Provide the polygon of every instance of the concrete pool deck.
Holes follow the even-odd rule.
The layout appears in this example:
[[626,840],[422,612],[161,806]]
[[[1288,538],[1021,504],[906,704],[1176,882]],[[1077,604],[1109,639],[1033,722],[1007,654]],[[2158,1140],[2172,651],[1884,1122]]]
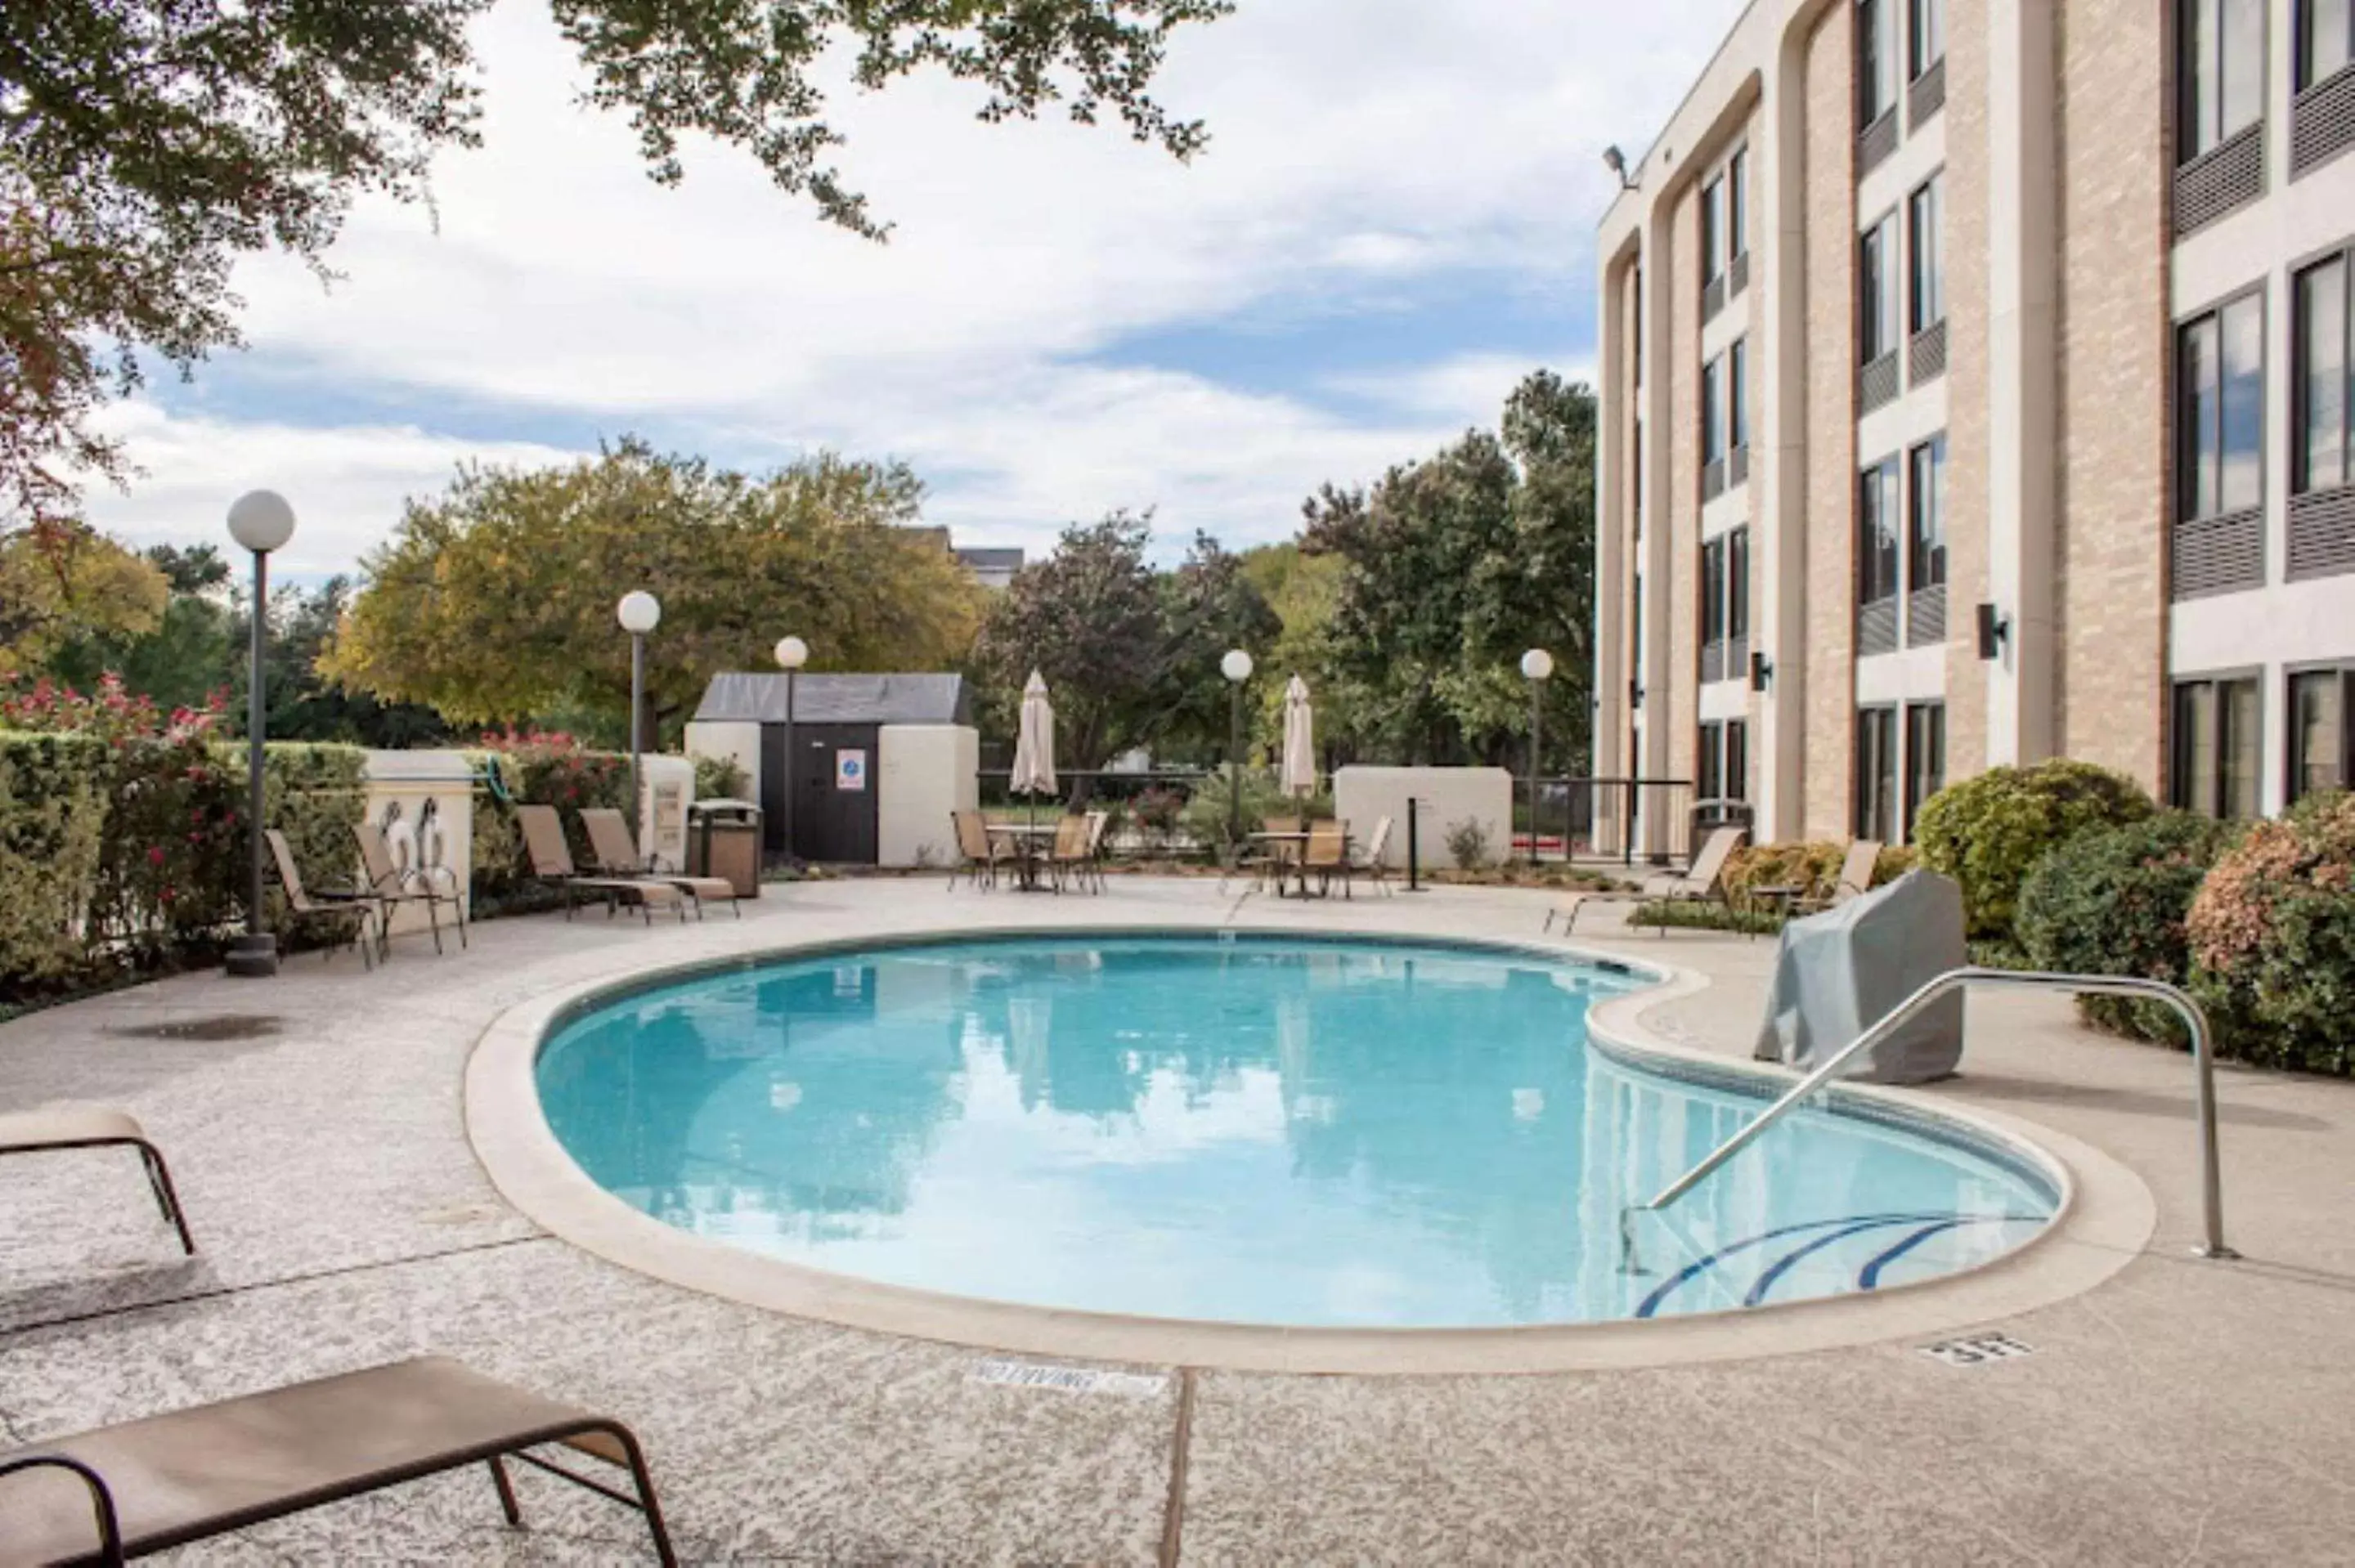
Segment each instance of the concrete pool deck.
[[[984,1351],[794,1318],[679,1288],[591,1257],[504,1203],[466,1141],[462,1084],[476,1039],[509,1008],[643,963],[958,925],[1218,925],[1234,907],[1206,881],[1119,879],[1098,899],[946,894],[930,878],[774,887],[743,919],[685,927],[544,917],[481,926],[471,950],[437,959],[413,940],[377,974],[304,954],[270,984],[190,976],[0,1024],[0,1107],[98,1099],[138,1113],[172,1159],[201,1252],[181,1262],[130,1160],[98,1153],[20,1159],[0,1168],[0,1442],[21,1441],[431,1350],[628,1420],[644,1438],[684,1556],[711,1562],[2348,1562],[2355,1552],[2355,1086],[2226,1069],[2220,1075],[2228,1225],[2244,1263],[2200,1262],[2187,1058],[2083,1033],[2050,998],[1975,1000],[1964,1076],[1930,1096],[2081,1139],[2131,1170],[2156,1202],[2156,1230],[2107,1279],[2079,1295],[1982,1321],[2034,1353],[1959,1368],[1922,1354],[1922,1337],[1699,1364],[1508,1376],[1351,1377],[1139,1367],[1163,1380],[1093,1395],[978,1381]],[[323,1510],[182,1554],[185,1561],[613,1562],[644,1554],[633,1516],[530,1477],[520,1482],[528,1530],[506,1531],[486,1478],[463,1474]],[[1699,970],[1710,987],[1647,1003],[1645,1028],[1707,1054],[1745,1054],[1774,945],[1685,932],[1628,938],[1600,920],[1575,945]],[[1444,888],[1409,901],[1247,905],[1248,924],[1537,940],[1541,895]]]

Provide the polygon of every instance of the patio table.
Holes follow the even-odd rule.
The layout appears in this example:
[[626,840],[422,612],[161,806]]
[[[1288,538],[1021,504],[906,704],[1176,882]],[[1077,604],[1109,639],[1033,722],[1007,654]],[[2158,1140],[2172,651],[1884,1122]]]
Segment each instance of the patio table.
[[[1311,835],[1306,830],[1291,832],[1257,832],[1246,835],[1247,841],[1264,845],[1276,852],[1275,881],[1277,895],[1284,897],[1284,874],[1288,869],[1297,874],[1297,897],[1308,898],[1305,852]],[[1351,840],[1345,831],[1341,845],[1345,862],[1350,853]]]
[[1010,842],[1013,851],[1019,891],[1039,892],[1039,870],[1042,861],[1039,851],[1041,846],[1051,847],[1058,831],[1057,823],[991,822],[985,825],[990,837]]

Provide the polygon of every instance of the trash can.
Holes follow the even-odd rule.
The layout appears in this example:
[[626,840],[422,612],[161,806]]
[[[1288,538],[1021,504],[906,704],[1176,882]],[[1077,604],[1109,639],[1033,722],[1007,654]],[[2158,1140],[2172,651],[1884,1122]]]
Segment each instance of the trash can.
[[757,805],[744,800],[718,799],[696,801],[689,806],[689,874],[727,878],[739,898],[759,896],[762,853],[762,812]]

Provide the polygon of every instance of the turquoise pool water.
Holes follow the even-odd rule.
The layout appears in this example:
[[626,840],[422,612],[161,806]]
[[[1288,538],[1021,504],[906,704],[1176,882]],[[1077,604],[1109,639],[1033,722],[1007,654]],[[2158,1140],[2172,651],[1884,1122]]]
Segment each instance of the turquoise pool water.
[[1301,1326],[1496,1326],[1670,1315],[1877,1288],[1971,1265],[2020,1243],[2050,1216],[2056,1200],[2041,1177],[2007,1160],[1891,1125],[1810,1109],[1785,1120],[1639,1237],[1640,1275],[1622,1269],[1619,1210],[1648,1196],[1760,1109],[1763,1102],[1628,1068],[1587,1047],[1589,1007],[1641,981],[1598,967],[1481,949],[1359,941],[1158,937],[1024,939],[890,948],[737,971],[626,997],[570,1022],[542,1050],[538,1084],[549,1125],[591,1179],[664,1223],[748,1250],[891,1284],[1056,1308]]

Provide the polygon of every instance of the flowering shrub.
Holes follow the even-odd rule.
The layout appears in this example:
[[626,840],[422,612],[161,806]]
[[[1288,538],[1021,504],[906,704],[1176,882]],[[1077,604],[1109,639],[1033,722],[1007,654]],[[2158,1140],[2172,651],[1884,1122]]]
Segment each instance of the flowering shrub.
[[477,897],[487,895],[496,902],[513,897],[531,880],[523,838],[513,810],[515,804],[545,804],[558,808],[576,864],[585,864],[588,846],[576,814],[582,807],[611,807],[629,810],[629,758],[624,755],[589,750],[578,738],[564,732],[507,729],[485,733],[470,759],[480,768],[497,772],[499,787],[475,795],[473,870]]
[[[1828,899],[1834,892],[1845,861],[1847,845],[1835,842],[1810,842],[1742,846],[1728,857],[1724,874],[1727,889],[1738,903],[1753,887],[1785,886],[1801,888],[1803,899]],[[1884,846],[1876,861],[1870,885],[1877,887],[1913,869],[1918,858],[1911,845]]]
[[1166,786],[1153,786],[1141,790],[1131,803],[1131,814],[1138,828],[1155,842],[1166,842],[1178,828],[1188,797],[1185,791]]
[[[2137,823],[2085,831],[2044,856],[2021,885],[2015,931],[2029,964],[2037,969],[2073,973],[2135,976],[2183,985],[2190,970],[2187,915],[2230,830],[2210,818],[2172,810]],[[2078,1005],[2086,1019],[2143,1037],[2185,1044],[2180,1021],[2163,1004],[2114,997],[2084,997]]]
[[2257,823],[2214,864],[2191,906],[2188,924],[2194,990],[2217,1023],[2223,1049],[2259,1064],[2342,1075],[2355,1072],[2355,794],[2337,792],[2304,800],[2283,819]]
[[2045,854],[2086,828],[2136,821],[2151,816],[2157,808],[2138,784],[2120,773],[2063,758],[2028,768],[1998,767],[1945,788],[1923,806],[1916,833],[1923,865],[1956,879],[1964,894],[1968,930],[1975,938],[2009,938],[2021,882]]

